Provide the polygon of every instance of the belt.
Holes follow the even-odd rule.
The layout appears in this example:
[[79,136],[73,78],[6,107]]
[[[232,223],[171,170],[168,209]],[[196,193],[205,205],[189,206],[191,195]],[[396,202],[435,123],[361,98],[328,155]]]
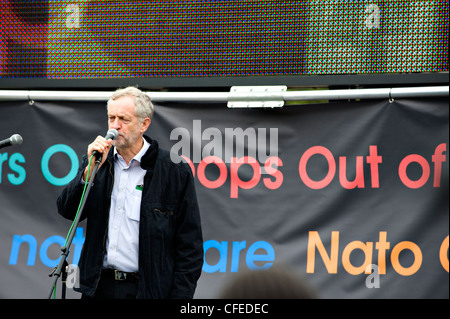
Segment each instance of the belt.
[[118,281],[123,281],[125,280],[129,281],[138,282],[139,280],[139,276],[137,272],[125,272],[118,270],[110,268],[107,268],[102,270],[102,275],[104,275]]

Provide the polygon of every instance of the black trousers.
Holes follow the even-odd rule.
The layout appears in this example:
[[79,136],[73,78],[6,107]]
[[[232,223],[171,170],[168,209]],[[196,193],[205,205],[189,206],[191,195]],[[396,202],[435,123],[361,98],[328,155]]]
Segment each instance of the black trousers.
[[102,271],[101,277],[98,284],[96,291],[93,297],[89,297],[85,295],[82,295],[81,299],[136,299],[138,288],[138,282],[135,278],[131,278],[123,280],[116,280],[111,272],[107,271]]

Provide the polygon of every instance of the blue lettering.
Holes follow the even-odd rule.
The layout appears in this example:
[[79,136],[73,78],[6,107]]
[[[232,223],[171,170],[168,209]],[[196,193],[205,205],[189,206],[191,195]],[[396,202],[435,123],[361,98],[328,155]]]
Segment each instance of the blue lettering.
[[2,170],[3,162],[5,162],[8,158],[8,154],[6,153],[2,153],[4,154],[0,154],[0,184],[2,180]]
[[18,185],[22,184],[25,180],[26,176],[26,172],[24,168],[17,164],[17,162],[21,163],[25,163],[25,159],[23,155],[19,153],[16,153],[10,156],[9,163],[10,169],[18,174],[18,177],[13,174],[8,174],[8,179],[12,185]]
[[[251,245],[248,250],[246,257],[246,261],[248,268],[252,270],[263,269],[268,269],[272,266],[275,259],[275,252],[272,246],[268,243],[264,241],[258,241]],[[260,255],[254,255],[258,249],[262,249],[266,251],[266,254]],[[257,261],[261,261],[268,262],[261,266],[258,266],[254,263]]]
[[[247,245],[247,241],[234,241],[231,246],[231,251],[230,272],[238,272],[241,252],[244,252],[245,258],[246,265],[250,270],[265,269],[269,269],[275,260],[275,252],[272,246],[268,242],[262,241],[258,241],[249,246],[247,251],[245,252]],[[227,271],[229,242],[225,241],[219,242],[215,240],[209,240],[204,242],[204,258],[203,271],[207,273],[221,272],[223,273]],[[9,265],[16,265],[18,258],[20,249],[23,243],[27,243],[29,248],[27,263],[28,266],[34,266],[38,247],[36,239],[34,236],[28,234],[24,235],[14,235],[11,250]],[[48,250],[52,244],[57,244],[61,247],[65,245],[65,240],[62,236],[53,235],[44,240],[39,250],[39,256],[43,264],[50,268],[54,267],[58,264],[60,256],[55,260],[48,257]],[[73,260],[72,264],[76,265],[78,264],[82,249],[85,240],[82,227],[78,227],[72,242],[73,254]],[[215,254],[211,250],[218,252],[218,260],[211,264],[207,260],[207,252],[211,252],[208,259],[215,258],[210,256]],[[256,262],[264,262],[264,265],[257,265]],[[265,252],[257,254],[258,250],[262,250]]]
[[[37,252],[37,240],[33,235],[28,234],[24,235],[14,235],[10,255],[9,264],[16,266],[20,248],[23,243],[28,243],[29,249],[27,264],[29,266],[34,266]],[[55,260],[48,258],[48,250],[51,245],[56,243],[62,248],[65,244],[65,238],[55,235],[44,240],[39,250],[39,256],[43,264],[49,267],[54,267],[59,263],[60,256]],[[83,227],[78,227],[72,242],[73,254],[73,260],[72,264],[78,264],[82,249],[85,239],[83,235]],[[58,250],[59,254],[60,250]]]
[[222,272],[226,272],[227,261],[227,257],[228,243],[227,241],[220,243],[214,240],[209,240],[205,242],[204,243],[204,258],[205,258],[207,252],[210,248],[214,248],[218,250],[219,254],[219,261],[214,265],[210,265],[204,260],[203,271],[204,271],[208,273],[212,273],[217,271]]
[[36,254],[37,248],[37,242],[34,236],[28,234],[26,235],[14,235],[9,262],[9,264],[13,265],[17,264],[17,261],[19,253],[19,249],[22,243],[26,242],[29,246],[29,252],[27,261],[27,265],[32,267],[35,263]]
[[[19,153],[15,153],[10,156],[9,161],[9,166],[12,171],[18,174],[17,177],[15,174],[11,173],[7,174],[8,179],[12,185],[19,185],[23,183],[25,179],[26,175],[26,172],[24,168],[17,164],[18,163],[25,163],[25,159],[23,155]],[[8,153],[2,153],[4,154],[0,154],[0,184],[2,180],[2,169],[3,163],[7,161],[8,159]]]
[[[220,272],[227,272],[228,256],[228,241],[219,242],[214,240],[209,240],[204,243],[204,258],[203,271],[207,273]],[[272,246],[268,242],[262,241],[258,241],[250,245],[245,255],[246,266],[251,270],[264,269],[268,269],[272,266],[275,259],[275,252]],[[238,272],[239,269],[240,257],[241,252],[245,250],[247,245],[246,241],[238,242],[240,241],[234,241],[231,246],[231,251],[230,272]],[[214,264],[208,263],[206,255],[209,249],[214,249],[218,251],[219,255],[218,261]],[[264,254],[255,254],[259,250],[264,250]],[[256,262],[266,262],[262,265],[257,265]],[[211,257],[211,253],[210,255],[209,260]]]
[[84,242],[85,242],[85,239],[83,235],[83,228],[79,227],[78,227],[72,241],[72,247],[74,248],[73,255],[73,260],[72,264],[78,265],[79,260]]
[[65,240],[63,237],[54,235],[48,238],[43,242],[40,248],[39,255],[41,260],[43,264],[49,267],[55,267],[59,262],[59,257],[55,260],[53,260],[49,258],[47,253],[48,249],[52,244],[57,243],[58,243],[60,247],[64,246]]
[[[44,154],[41,161],[41,169],[46,180],[52,184],[56,186],[63,186],[69,183],[76,175],[79,167],[79,163],[77,155],[74,150],[70,147],[64,144],[56,144],[47,149]],[[54,154],[60,152],[65,153],[71,161],[71,168],[69,172],[65,177],[59,178],[53,176],[49,169],[49,163],[50,159]]]
[[232,256],[231,265],[231,272],[236,272],[238,271],[240,256],[240,252],[244,249],[246,248],[246,241],[242,241],[244,242],[233,242]]

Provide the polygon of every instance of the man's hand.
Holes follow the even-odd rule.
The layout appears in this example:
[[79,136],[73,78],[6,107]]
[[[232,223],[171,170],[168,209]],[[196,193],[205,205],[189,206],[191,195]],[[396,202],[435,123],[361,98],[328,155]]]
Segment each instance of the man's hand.
[[[88,157],[88,159],[90,159],[94,151],[99,151],[97,152],[102,153],[102,157],[101,162],[99,168],[106,161],[107,155],[111,147],[112,140],[107,140],[103,137],[102,136],[98,136],[88,147],[87,153]],[[87,179],[88,167],[86,167],[83,176],[84,181],[88,181],[85,179]],[[91,176],[94,168],[92,164],[90,169],[89,176]]]

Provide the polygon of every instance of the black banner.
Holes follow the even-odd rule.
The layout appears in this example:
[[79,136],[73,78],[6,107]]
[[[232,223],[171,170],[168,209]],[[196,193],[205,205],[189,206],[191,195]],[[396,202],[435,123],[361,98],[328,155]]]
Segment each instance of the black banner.
[[[418,99],[412,100],[350,102],[289,106],[279,109],[228,109],[224,104],[158,104],[148,134],[159,142],[161,147],[183,155],[194,172],[203,226],[205,256],[203,269],[195,298],[218,298],[228,282],[246,270],[268,269],[277,265],[286,266],[314,287],[321,298],[448,298],[449,190],[448,148],[449,134],[448,99]],[[43,103],[1,102],[0,107],[0,138],[5,139],[15,133],[22,135],[24,143],[0,149],[0,298],[47,298],[51,282],[48,274],[57,263],[70,223],[56,213],[56,199],[64,186],[74,177],[87,146],[98,135],[104,135],[107,130],[106,103]],[[83,245],[85,223],[77,228],[68,262],[76,266]],[[68,289],[68,298],[80,298],[79,294]],[[68,285],[77,284],[73,279]]]

